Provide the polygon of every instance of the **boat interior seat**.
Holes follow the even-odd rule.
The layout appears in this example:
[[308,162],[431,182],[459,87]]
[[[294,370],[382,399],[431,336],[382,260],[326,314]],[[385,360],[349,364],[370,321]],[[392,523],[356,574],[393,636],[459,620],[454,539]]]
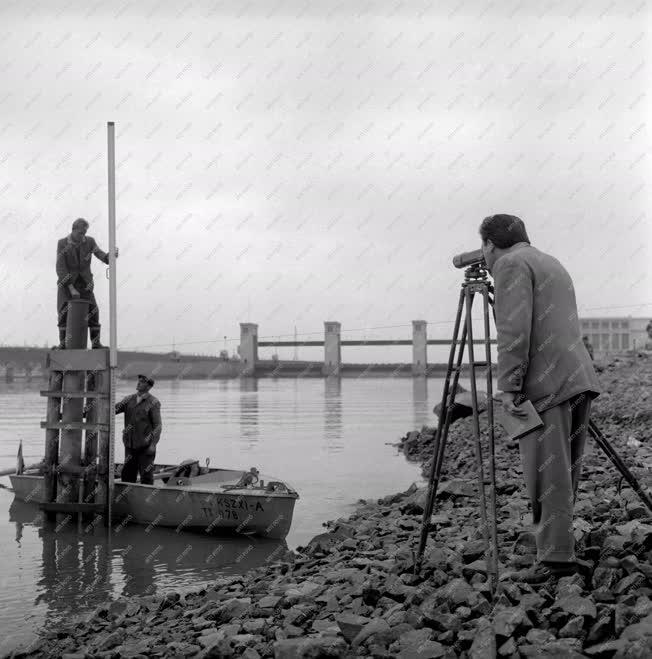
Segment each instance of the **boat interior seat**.
[[174,472],[173,477],[178,478],[189,478],[200,475],[201,469],[199,465],[199,461],[191,459],[183,462],[176,468]]

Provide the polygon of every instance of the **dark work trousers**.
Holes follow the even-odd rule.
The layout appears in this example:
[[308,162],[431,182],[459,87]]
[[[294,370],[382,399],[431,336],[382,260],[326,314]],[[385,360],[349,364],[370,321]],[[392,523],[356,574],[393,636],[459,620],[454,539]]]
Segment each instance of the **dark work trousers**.
[[[78,291],[81,299],[89,300],[88,325],[89,328],[100,328],[99,315],[99,311],[92,288],[89,289],[88,285],[82,278],[78,278],[73,285]],[[68,303],[72,298],[67,286],[59,286],[57,298],[58,322],[58,326],[61,330],[66,328],[67,319]]]
[[537,547],[537,560],[542,561],[572,562],[576,560],[574,548],[573,519],[574,504],[582,469],[582,460],[590,416],[591,400],[587,394],[581,394],[571,399],[540,413],[544,427],[519,439],[521,460],[525,483],[532,507],[533,521]]
[[140,476],[140,483],[152,485],[153,481],[155,454],[151,455],[146,453],[147,449],[134,451],[125,447],[125,462],[122,471],[121,480],[124,482],[130,482],[135,483],[138,475]]

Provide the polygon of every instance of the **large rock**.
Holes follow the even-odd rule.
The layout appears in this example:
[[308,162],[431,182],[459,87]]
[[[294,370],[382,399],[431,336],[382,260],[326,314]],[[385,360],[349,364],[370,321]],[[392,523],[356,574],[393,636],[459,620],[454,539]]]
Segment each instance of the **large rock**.
[[465,497],[469,497],[473,498],[477,497],[477,486],[475,480],[457,479],[441,482],[438,488],[437,497],[439,499],[444,499]]
[[498,654],[501,656],[511,657],[513,655],[517,652],[517,648],[516,641],[512,638],[508,638],[498,649]]
[[494,621],[493,625],[496,635],[502,637],[507,638],[513,636],[516,630],[520,628],[524,630],[532,628],[532,623],[523,607],[519,606],[498,611],[494,617]]
[[372,620],[363,627],[351,642],[351,646],[355,649],[367,640],[377,634],[383,633],[390,630],[390,625],[384,620],[379,618]]
[[398,659],[438,659],[447,655],[447,649],[441,643],[430,640],[426,640],[418,644],[404,648],[397,654]]
[[621,571],[618,569],[612,567],[599,566],[595,570],[592,576],[592,585],[594,589],[601,589],[612,590],[620,579]]
[[559,634],[559,638],[579,638],[583,630],[584,624],[584,616],[574,616],[560,629]]
[[462,578],[457,578],[452,580],[448,583],[438,588],[435,594],[438,599],[447,601],[455,606],[466,604],[474,606],[477,601],[479,596],[477,592],[467,581]]
[[303,601],[314,601],[315,598],[326,590],[326,586],[323,584],[308,580],[289,588],[285,590],[284,595],[289,598],[294,597]]
[[264,609],[274,609],[278,605],[282,598],[276,595],[267,595],[262,598],[256,603],[259,608]]
[[623,578],[613,589],[616,594],[619,595],[626,593],[631,589],[636,588],[646,581],[646,577],[640,572],[635,572]]
[[336,531],[319,534],[311,539],[306,548],[306,552],[311,555],[319,553],[328,554],[336,550],[340,544],[351,536],[344,530],[341,529]]
[[[610,659],[613,657],[617,657],[621,658],[626,656],[630,659],[634,659],[628,654],[621,654],[633,645],[625,640],[617,639],[619,640],[609,640],[596,645],[592,645],[584,648],[583,652],[586,656],[595,657],[598,659]],[[644,655],[641,659],[645,659]]]
[[433,639],[433,631],[428,628],[423,628],[417,630],[413,629],[405,632],[400,635],[399,640],[402,648],[407,648]]
[[126,637],[126,632],[122,627],[113,632],[99,637],[94,640],[94,647],[99,651],[104,651],[109,650],[122,643]]
[[478,620],[478,626],[473,636],[472,644],[468,652],[469,659],[486,659],[495,656],[496,648],[496,641],[492,626],[488,619],[483,617]]
[[464,543],[460,552],[465,563],[468,564],[484,556],[485,550],[485,545],[484,540],[473,540]]
[[331,636],[317,636],[315,637],[307,637],[295,639],[286,639],[275,642],[273,647],[275,659],[325,659],[331,657],[338,658],[344,656],[347,650],[346,642],[343,639]]
[[233,598],[225,602],[220,606],[204,616],[206,618],[210,620],[215,620],[216,623],[220,624],[229,623],[232,619],[240,617],[251,607],[251,598]]
[[[365,575],[360,569],[349,567],[338,567],[337,569],[326,571],[324,574],[326,584],[332,584],[346,582],[350,583],[351,585],[362,584],[365,580]],[[327,595],[326,593],[315,598],[319,602],[319,598]]]
[[359,634],[363,627],[371,621],[369,618],[352,614],[345,613],[335,617],[335,621],[339,627],[344,637],[348,643],[351,643],[355,637]]
[[577,595],[569,595],[558,600],[554,603],[554,607],[574,616],[580,615],[595,619],[597,613],[595,604],[590,599]]
[[652,652],[652,613],[638,622],[625,628],[620,637],[621,639],[631,641],[637,641],[644,640],[650,643],[650,649]]
[[576,639],[560,639],[551,641],[543,645],[522,645],[518,647],[521,656],[533,659],[583,659],[584,656],[581,650],[581,642]]

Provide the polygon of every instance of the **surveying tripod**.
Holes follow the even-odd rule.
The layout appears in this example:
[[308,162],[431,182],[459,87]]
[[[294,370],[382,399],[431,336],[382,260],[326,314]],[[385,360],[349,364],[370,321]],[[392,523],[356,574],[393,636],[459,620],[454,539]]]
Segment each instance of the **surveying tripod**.
[[[466,268],[459,299],[436,433],[426,501],[423,517],[420,540],[415,562],[415,575],[420,572],[442,468],[450,423],[453,419],[453,413],[465,346],[468,346],[472,407],[472,423],[474,436],[480,499],[480,510],[485,548],[486,567],[492,593],[496,593],[499,577],[496,507],[495,457],[492,369],[490,338],[489,308],[494,306],[493,287],[487,277],[486,264],[481,260]],[[490,486],[489,498],[490,510],[487,516],[487,501],[480,430],[476,373],[477,368],[484,368],[486,372],[487,403]],[[652,511],[652,500],[593,421],[590,421],[588,431],[649,510]],[[471,310],[476,293],[483,297],[484,340],[485,361],[475,361],[474,345]],[[464,319],[459,340],[463,315]]]

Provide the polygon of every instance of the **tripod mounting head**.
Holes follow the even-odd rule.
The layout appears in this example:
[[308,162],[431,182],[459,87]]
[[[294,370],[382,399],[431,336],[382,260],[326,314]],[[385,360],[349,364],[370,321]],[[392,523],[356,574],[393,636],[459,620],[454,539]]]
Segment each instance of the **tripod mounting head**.
[[478,249],[473,251],[461,253],[452,257],[453,264],[457,269],[465,268],[465,282],[479,281],[487,281],[488,269],[484,257],[482,249]]

